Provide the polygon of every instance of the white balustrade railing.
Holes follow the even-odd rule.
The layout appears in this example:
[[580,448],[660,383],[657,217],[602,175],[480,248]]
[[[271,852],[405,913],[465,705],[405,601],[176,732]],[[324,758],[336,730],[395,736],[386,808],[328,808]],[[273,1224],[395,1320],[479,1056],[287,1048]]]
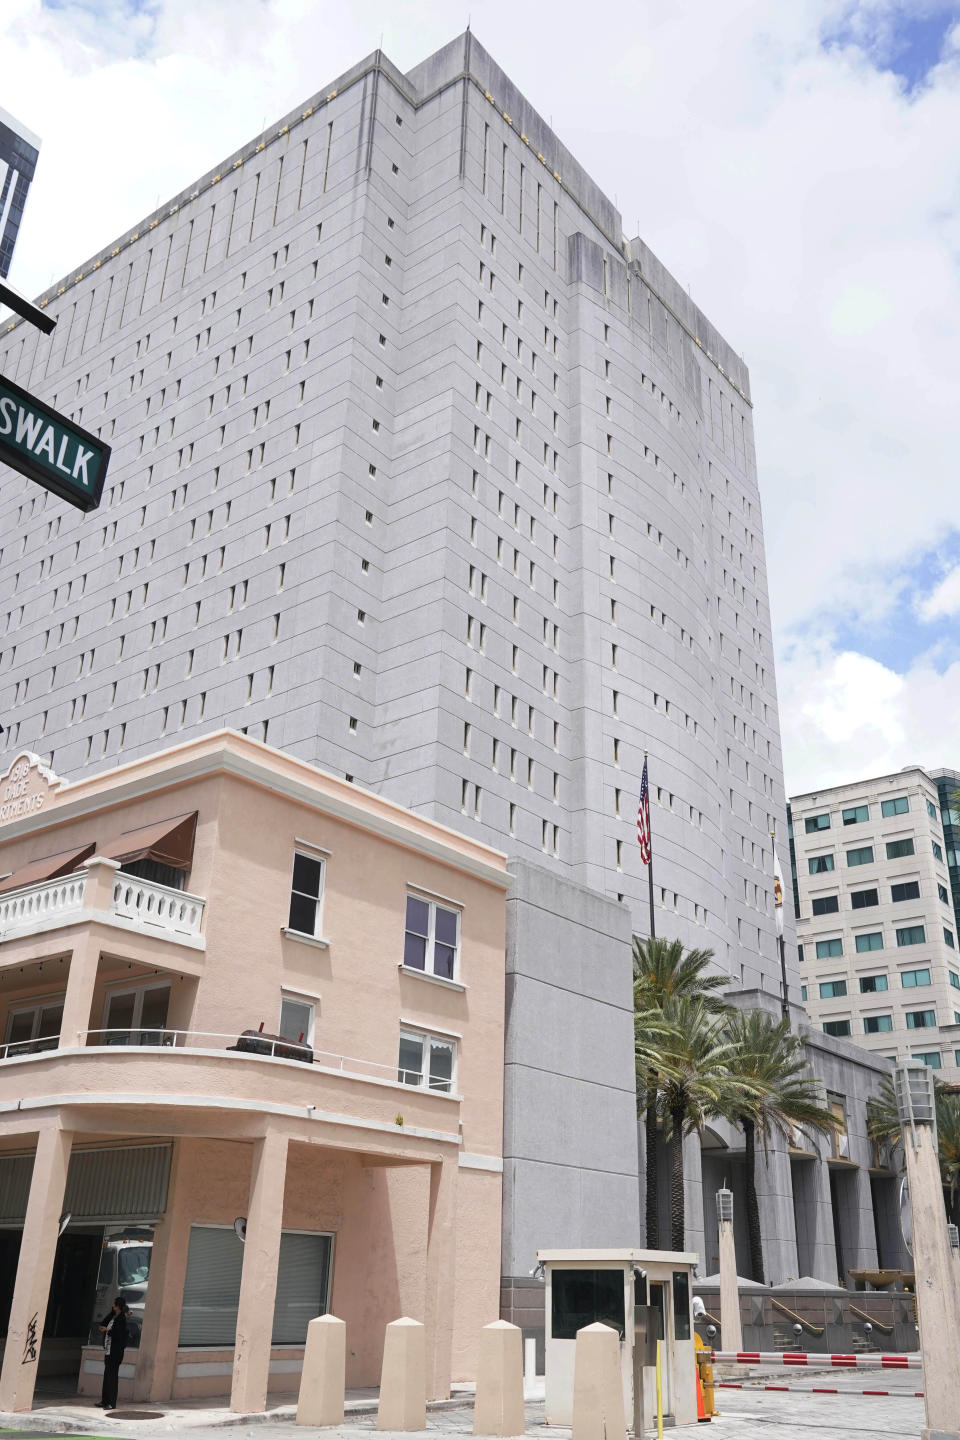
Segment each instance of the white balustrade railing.
[[121,918],[174,935],[200,936],[205,904],[203,899],[169,887],[118,872],[113,888],[112,913]]
[[57,879],[44,882],[0,896],[0,937],[9,929],[20,927],[30,927],[49,919],[58,919],[82,910],[87,876],[86,872],[79,872]]
[[[111,913],[117,917],[172,936],[200,936],[205,906],[205,899],[169,887],[118,872],[113,887]],[[48,921],[60,921],[84,911],[88,874],[82,870],[61,878],[43,882],[0,896],[0,940],[10,932],[40,928]]]

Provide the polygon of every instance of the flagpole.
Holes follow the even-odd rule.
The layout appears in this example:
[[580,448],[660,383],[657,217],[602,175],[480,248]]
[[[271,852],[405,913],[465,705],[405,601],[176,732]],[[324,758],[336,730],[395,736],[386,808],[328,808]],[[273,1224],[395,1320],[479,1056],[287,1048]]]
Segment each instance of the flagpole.
[[656,934],[654,912],[654,891],[652,845],[652,824],[649,819],[651,806],[649,800],[649,769],[647,761],[648,751],[643,750],[644,762],[647,767],[647,806],[649,849],[648,878],[649,922],[649,939],[656,939]]
[[[789,1007],[784,938],[782,931],[777,936],[781,974],[781,1007],[782,1017],[789,1020]],[[776,838],[775,831],[770,831],[773,866],[774,884],[776,883]],[[781,915],[783,915],[783,907],[785,903],[785,894],[781,901]]]

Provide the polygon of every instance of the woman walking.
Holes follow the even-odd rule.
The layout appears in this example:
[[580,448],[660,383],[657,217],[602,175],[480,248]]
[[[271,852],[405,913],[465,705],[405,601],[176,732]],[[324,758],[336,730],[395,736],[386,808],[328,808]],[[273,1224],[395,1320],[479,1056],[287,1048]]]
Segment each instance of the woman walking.
[[99,1329],[104,1335],[104,1372],[100,1408],[114,1410],[117,1404],[119,1372],[128,1338],[128,1306],[121,1296],[116,1296],[111,1312],[100,1322]]

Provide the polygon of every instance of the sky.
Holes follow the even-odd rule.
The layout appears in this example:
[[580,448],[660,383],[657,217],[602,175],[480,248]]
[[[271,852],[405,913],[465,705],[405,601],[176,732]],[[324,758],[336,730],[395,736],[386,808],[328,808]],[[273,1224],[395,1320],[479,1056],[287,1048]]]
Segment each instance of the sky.
[[474,32],[621,210],[626,235],[641,235],[750,366],[788,794],[916,764],[960,766],[960,738],[951,729],[960,708],[960,496],[956,460],[960,342],[960,0],[610,0],[594,13],[562,0],[549,8],[490,0],[476,9],[440,0],[23,0],[4,0],[0,8],[0,104],[42,137],[43,147],[9,279],[35,295],[378,45],[406,70],[472,23]]

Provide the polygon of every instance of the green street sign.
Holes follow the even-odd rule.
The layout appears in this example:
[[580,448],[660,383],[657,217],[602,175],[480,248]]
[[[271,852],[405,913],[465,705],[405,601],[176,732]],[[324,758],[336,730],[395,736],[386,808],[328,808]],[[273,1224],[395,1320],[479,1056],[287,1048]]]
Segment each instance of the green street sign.
[[90,511],[99,505],[111,451],[100,439],[44,404],[12,382],[0,376],[0,460],[81,510]]

